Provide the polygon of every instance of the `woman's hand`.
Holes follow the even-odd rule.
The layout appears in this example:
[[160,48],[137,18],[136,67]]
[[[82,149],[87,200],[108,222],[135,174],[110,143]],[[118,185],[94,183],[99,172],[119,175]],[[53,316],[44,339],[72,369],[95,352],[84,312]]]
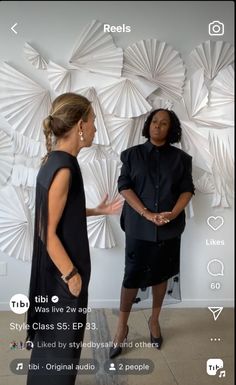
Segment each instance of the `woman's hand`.
[[154,223],[157,224],[158,217],[158,213],[151,212],[148,210],[147,209],[144,213],[144,215],[143,215],[145,219]]
[[169,212],[155,213],[147,211],[144,215],[144,217],[148,220],[152,222],[158,226],[161,226],[166,224],[170,222],[170,220],[174,219],[172,212]]
[[68,284],[69,290],[71,293],[73,295],[77,297],[78,297],[81,291],[82,285],[82,281],[81,277],[79,273],[76,273],[70,280],[69,278]]
[[175,218],[172,212],[162,212],[158,214],[159,218],[159,225],[163,225],[168,223]]
[[99,215],[114,215],[119,214],[123,205],[124,200],[120,198],[116,198],[116,199],[108,203],[107,201],[108,199],[108,194],[106,194],[106,195],[99,205],[97,206],[95,210],[98,216]]

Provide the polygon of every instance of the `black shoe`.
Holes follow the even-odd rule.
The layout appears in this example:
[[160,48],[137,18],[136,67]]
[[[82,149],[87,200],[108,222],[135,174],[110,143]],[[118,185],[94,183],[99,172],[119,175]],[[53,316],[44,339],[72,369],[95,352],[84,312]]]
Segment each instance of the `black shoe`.
[[148,323],[148,324],[150,332],[150,339],[152,344],[156,349],[160,350],[163,340],[161,333],[161,329],[160,332],[160,337],[154,337],[151,332],[151,329],[149,324],[150,322],[150,317]]
[[126,335],[122,343],[119,345],[117,344],[112,344],[114,345],[110,348],[109,355],[110,359],[112,359],[121,354],[122,350],[122,347],[120,345],[123,344],[127,338],[129,330],[128,324],[127,326],[127,330]]

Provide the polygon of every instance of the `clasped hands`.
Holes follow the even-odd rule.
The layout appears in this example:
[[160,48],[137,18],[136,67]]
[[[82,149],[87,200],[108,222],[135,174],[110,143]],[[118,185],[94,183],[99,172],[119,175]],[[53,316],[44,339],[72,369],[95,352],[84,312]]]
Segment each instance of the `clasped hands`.
[[173,219],[174,219],[174,216],[172,212],[164,212],[158,213],[148,212],[144,214],[144,217],[148,220],[152,222],[158,226],[160,226],[164,225],[168,223]]

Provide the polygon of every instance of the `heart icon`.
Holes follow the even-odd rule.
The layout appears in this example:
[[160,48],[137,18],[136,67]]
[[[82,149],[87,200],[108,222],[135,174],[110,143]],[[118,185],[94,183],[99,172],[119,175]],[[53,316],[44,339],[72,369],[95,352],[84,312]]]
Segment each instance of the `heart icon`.
[[219,216],[215,217],[214,216],[210,216],[207,220],[207,224],[215,231],[219,229],[224,223],[224,221],[223,217]]

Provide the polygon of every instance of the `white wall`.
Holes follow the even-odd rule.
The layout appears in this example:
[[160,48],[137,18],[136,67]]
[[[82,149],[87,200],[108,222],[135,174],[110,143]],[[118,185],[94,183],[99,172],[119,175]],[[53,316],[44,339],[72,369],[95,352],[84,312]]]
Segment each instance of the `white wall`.
[[[208,23],[214,20],[221,20],[225,25],[225,34],[223,40],[233,44],[233,2],[212,2],[208,1],[188,2],[101,2],[63,2],[6,2],[2,1],[0,5],[0,61],[6,61],[21,71],[42,84],[41,76],[23,57],[23,47],[25,40],[38,48],[42,54],[61,65],[66,65],[66,60],[70,55],[75,41],[85,25],[95,19],[115,25],[127,24],[131,26],[132,31],[128,33],[113,33],[116,45],[124,48],[139,40],[147,38],[154,38],[165,41],[179,51],[183,59],[199,44],[209,39],[208,30]],[[233,209],[215,209],[210,207],[211,197],[197,192],[193,200],[195,216],[187,221],[187,227],[183,236],[181,262],[182,303],[177,306],[213,306],[217,304],[221,306],[233,306]],[[108,307],[118,305],[124,262],[124,236],[119,227],[119,220],[113,219],[117,242],[120,246],[109,250],[91,249],[92,269],[92,274],[90,286],[90,306]],[[27,293],[30,273],[30,264],[19,261],[0,252],[1,261],[7,261],[7,276],[0,276],[0,309],[7,309],[7,304],[11,296],[16,293]],[[206,265],[213,258],[220,258],[225,264],[225,276],[212,279],[207,272]],[[210,215],[220,215],[224,217],[225,224],[216,232],[210,229],[206,222]],[[206,238],[224,240],[225,246],[206,246]],[[216,292],[210,289],[210,284],[213,280],[221,282],[221,289]],[[18,35],[13,34],[10,28],[14,23],[18,23],[17,27]],[[145,302],[149,306],[149,300]]]

